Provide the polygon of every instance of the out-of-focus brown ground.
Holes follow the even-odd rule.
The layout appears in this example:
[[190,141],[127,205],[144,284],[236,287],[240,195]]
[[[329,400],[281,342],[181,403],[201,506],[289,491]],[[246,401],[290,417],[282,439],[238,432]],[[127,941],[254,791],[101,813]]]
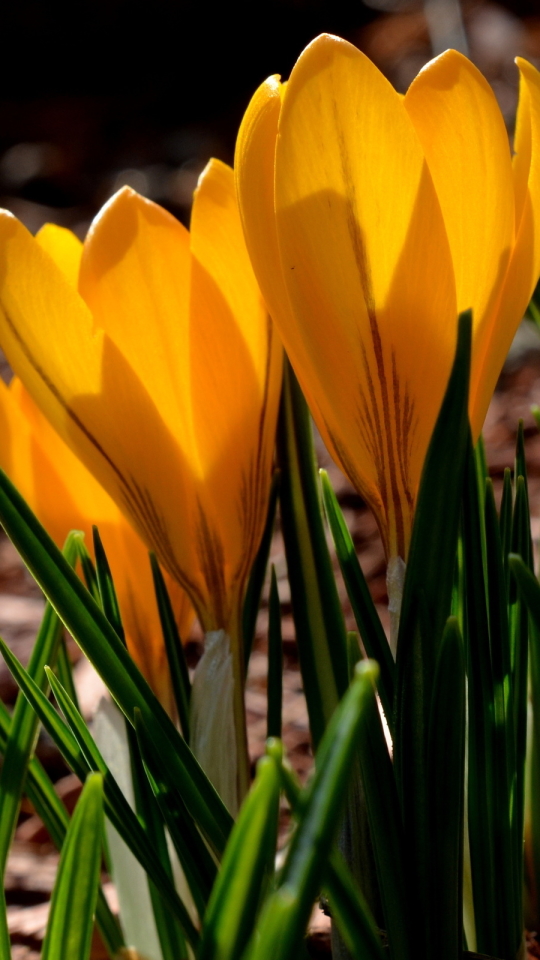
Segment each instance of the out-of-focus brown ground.
[[[505,466],[513,465],[516,429],[519,418],[524,419],[534,538],[540,539],[540,438],[530,412],[531,405],[540,402],[540,335],[532,328],[520,336],[521,344],[509,358],[489,411],[484,432],[490,472],[499,491]],[[41,823],[25,801],[8,867],[6,885],[10,931],[13,939],[13,959],[37,960],[46,924],[48,904],[58,858]],[[285,663],[284,682],[283,739],[291,762],[303,780],[310,772],[312,760],[305,703],[299,671],[282,539],[278,529],[272,543],[271,558],[276,567],[282,604]],[[0,633],[24,663],[28,658],[44,603],[9,542],[3,537],[0,541]],[[318,442],[319,461],[328,469],[354,539],[360,560],[381,616],[386,624],[386,594],[383,551],[373,518]],[[267,607],[264,599],[258,625],[257,638],[250,663],[246,696],[250,754],[254,764],[263,752],[266,733],[266,647]],[[46,735],[41,734],[37,751],[69,809],[73,807],[80,789],[77,779],[66,771],[54,746]],[[73,657],[76,662],[75,675],[86,715],[90,719],[104,690],[73,644]],[[5,666],[0,663],[0,695],[8,705],[14,703],[15,687]],[[326,917],[314,915],[318,955],[328,947],[323,931],[327,930]],[[338,584],[349,628],[354,629],[354,622],[339,573]],[[101,956],[100,947],[96,944],[94,960]],[[107,887],[114,903],[114,892],[110,883]]]

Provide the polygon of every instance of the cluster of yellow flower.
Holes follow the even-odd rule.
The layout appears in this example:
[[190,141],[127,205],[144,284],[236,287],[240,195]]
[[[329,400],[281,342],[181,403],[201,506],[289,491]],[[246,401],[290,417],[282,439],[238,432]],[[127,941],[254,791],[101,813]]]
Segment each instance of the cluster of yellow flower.
[[239,619],[246,583],[263,530],[271,478],[283,343],[328,449],[376,514],[388,557],[406,560],[420,472],[454,356],[458,312],[472,307],[474,322],[470,419],[477,438],[504,358],[540,274],[540,73],[520,59],[521,87],[513,158],[502,116],[491,88],[467,58],[450,50],[427,65],[402,97],[364,55],[345,41],[324,35],[303,51],[287,84],[271,77],[255,93],[240,129],[234,170],[212,160],[199,180],[189,232],[164,210],[125,187],[98,214],[83,245],[64,229],[47,225],[34,239],[10,213],[0,213],[0,342],[18,378],[1,391],[0,461],[54,537],[61,542],[69,529],[99,524],[119,593],[130,649],[159,694],[168,697],[145,545],[155,551],[169,579],[182,635],[187,633],[194,608],[205,631],[227,631],[237,679],[244,675]]

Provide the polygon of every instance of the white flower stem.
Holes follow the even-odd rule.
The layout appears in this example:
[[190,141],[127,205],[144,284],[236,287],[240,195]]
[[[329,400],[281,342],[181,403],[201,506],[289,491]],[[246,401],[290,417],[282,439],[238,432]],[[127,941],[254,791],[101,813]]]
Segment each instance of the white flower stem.
[[388,601],[388,607],[390,618],[390,646],[395,660],[396,656],[398,635],[404,582],[406,569],[406,565],[401,557],[397,556],[391,558],[388,563],[386,579],[387,581]]

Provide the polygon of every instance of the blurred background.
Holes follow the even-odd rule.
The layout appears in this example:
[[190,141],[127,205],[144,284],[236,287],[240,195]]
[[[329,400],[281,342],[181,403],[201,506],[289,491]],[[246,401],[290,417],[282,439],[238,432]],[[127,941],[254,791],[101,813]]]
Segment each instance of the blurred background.
[[34,232],[48,219],[70,227],[82,237],[98,208],[125,182],[188,222],[191,197],[199,173],[211,155],[231,163],[237,127],[254,88],[272,72],[287,77],[303,47],[322,30],[338,34],[364,50],[402,92],[431,55],[452,45],[468,53],[492,84],[511,131],[517,94],[516,54],[540,64],[540,0],[463,0],[355,0],[268,0],[263,4],[190,0],[81,0],[76,4],[60,0],[20,0],[0,5],[0,205],[11,209]]

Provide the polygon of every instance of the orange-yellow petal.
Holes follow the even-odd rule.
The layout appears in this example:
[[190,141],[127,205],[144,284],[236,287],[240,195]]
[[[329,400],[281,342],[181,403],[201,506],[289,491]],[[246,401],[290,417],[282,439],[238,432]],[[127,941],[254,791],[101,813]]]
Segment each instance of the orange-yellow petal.
[[[172,689],[154,592],[147,550],[112,500],[56,433],[34,403],[20,381],[16,377],[8,388],[0,381],[0,466],[6,471],[57,544],[61,546],[70,530],[77,529],[84,533],[88,547],[92,551],[92,524],[98,526],[111,568],[118,597],[129,650],[167,709],[173,713]],[[181,637],[187,638],[193,618],[193,612],[185,593],[169,580],[168,584]]]
[[476,338],[471,385],[471,423],[474,437],[479,435],[496,382],[516,330],[540,276],[540,74],[531,64],[519,58],[517,62],[521,73],[518,136],[516,146],[522,155],[515,172],[516,196],[522,207],[519,228],[497,310]]
[[276,150],[275,207],[283,274],[294,313],[293,323],[287,330],[276,316],[284,343],[294,364],[302,354],[309,359],[300,361],[327,427],[352,480],[374,507],[390,553],[406,553],[415,494],[425,453],[450,368],[456,337],[456,307],[453,269],[443,219],[426,161],[403,101],[369,59],[347,42],[323,35],[311,44],[297,62],[284,95]]
[[190,231],[192,259],[190,333],[190,365],[192,373],[192,411],[198,458],[204,482],[201,488],[201,500],[207,520],[211,520],[214,533],[224,546],[226,592],[242,586],[254,559],[263,528],[270,481],[281,374],[281,345],[264,303],[248,256],[237,204],[232,169],[213,159],[201,176],[194,199]]
[[411,84],[404,101],[423,148],[442,210],[454,265],[458,311],[473,308],[473,329],[478,330],[489,319],[498,301],[514,241],[515,214],[511,159],[506,128],[493,91],[479,71],[466,57],[454,50],[449,50],[426,65]]
[[60,269],[72,287],[77,290],[80,265],[83,247],[81,242],[72,231],[54,224],[47,223],[36,233],[36,240],[42,249],[46,251]]

